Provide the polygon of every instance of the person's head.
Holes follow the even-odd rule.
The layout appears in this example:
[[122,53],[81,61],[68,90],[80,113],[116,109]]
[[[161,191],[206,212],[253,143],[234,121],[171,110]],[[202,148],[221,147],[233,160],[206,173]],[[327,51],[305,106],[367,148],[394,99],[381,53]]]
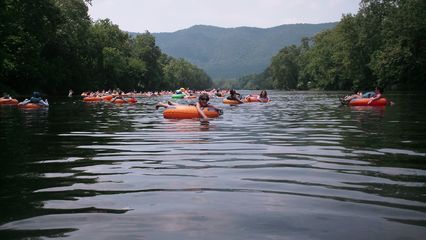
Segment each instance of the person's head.
[[382,88],[378,86],[375,88],[375,92],[378,93],[383,94],[383,88]]
[[182,94],[182,91],[179,89],[175,91],[175,94]]
[[35,91],[34,91],[32,95],[34,96],[32,97],[39,98],[40,97],[40,93]]
[[263,98],[267,97],[267,93],[266,90],[262,90],[260,94],[260,97],[264,97]]
[[206,93],[204,93],[200,95],[198,99],[201,106],[202,105],[207,105],[207,104],[209,100],[209,95]]
[[231,89],[230,92],[231,95],[236,94],[236,91],[233,89]]

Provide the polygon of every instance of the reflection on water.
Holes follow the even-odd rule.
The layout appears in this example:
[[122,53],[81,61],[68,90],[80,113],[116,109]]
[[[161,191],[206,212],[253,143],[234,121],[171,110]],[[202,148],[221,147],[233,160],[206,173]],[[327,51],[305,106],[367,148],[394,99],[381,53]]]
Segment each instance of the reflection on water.
[[167,97],[140,98],[138,104],[121,106],[105,103],[83,103],[77,98],[52,100],[50,108],[42,111],[25,111],[9,107],[0,107],[0,156],[1,162],[0,239],[52,238],[89,239],[375,239],[421,239],[426,233],[426,137],[426,111],[424,97],[420,95],[399,94],[389,95],[397,105],[390,107],[339,107],[337,93],[270,91],[273,102],[245,104],[237,106],[222,105],[221,99],[212,99],[211,103],[224,109],[224,116],[207,122],[163,119],[161,111],[156,111],[153,104]]

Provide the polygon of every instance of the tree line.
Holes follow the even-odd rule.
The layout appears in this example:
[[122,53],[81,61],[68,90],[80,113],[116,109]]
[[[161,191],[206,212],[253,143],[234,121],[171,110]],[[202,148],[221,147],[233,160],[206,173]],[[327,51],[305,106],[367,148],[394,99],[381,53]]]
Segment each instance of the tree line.
[[263,73],[242,77],[236,83],[222,82],[232,87],[248,89],[310,89],[333,90],[370,89],[377,85],[394,90],[426,90],[426,1],[422,0],[362,0],[357,14],[344,15],[335,28],[321,32],[312,38],[304,38],[299,46],[291,45],[282,49],[271,59],[271,63]]
[[70,89],[76,91],[119,88],[123,90],[148,90],[175,89],[179,87],[188,87],[194,89],[203,89],[211,87],[213,81],[205,72],[196,66],[182,59],[176,59],[163,53],[156,44],[154,36],[148,32],[133,37],[122,31],[108,19],[104,19],[93,22],[88,14],[88,6],[92,0],[33,0],[29,1],[15,0],[5,0],[0,2],[0,88],[2,92],[29,93],[35,90],[50,94],[64,94]]

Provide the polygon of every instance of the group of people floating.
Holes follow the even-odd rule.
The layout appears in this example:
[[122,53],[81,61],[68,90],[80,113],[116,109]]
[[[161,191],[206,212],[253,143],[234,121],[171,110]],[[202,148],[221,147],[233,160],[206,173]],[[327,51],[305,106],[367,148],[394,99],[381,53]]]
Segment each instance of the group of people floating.
[[[254,94],[247,95],[243,98],[240,93],[233,89],[229,90],[223,90],[215,89],[208,91],[194,91],[187,89],[181,88],[173,92],[168,91],[137,93],[135,92],[127,93],[117,90],[112,91],[92,92],[83,92],[80,96],[87,97],[101,97],[110,96],[109,102],[121,101],[127,103],[135,103],[135,96],[158,96],[168,94],[180,95],[183,98],[195,98],[198,94],[198,102],[185,105],[170,101],[165,102],[158,102],[155,106],[156,109],[162,108],[175,108],[178,106],[191,106],[195,107],[199,117],[203,119],[208,119],[203,109],[208,108],[218,112],[220,116],[223,112],[221,109],[208,103],[211,96],[220,97],[225,97],[223,101],[224,103],[233,104],[240,104],[248,102],[269,102],[270,100],[266,90],[262,90],[258,95]],[[393,101],[386,101],[383,95],[383,89],[380,87],[376,87],[374,92],[371,91],[363,93],[357,89],[353,94],[338,98],[343,105],[350,105],[359,100],[363,100],[363,104],[366,106],[377,106],[384,102],[384,104],[389,104],[393,105]],[[48,99],[42,99],[40,92],[33,92],[32,96],[29,99],[19,102],[6,93],[0,99],[0,103],[9,104],[15,104],[19,106],[24,107],[30,104],[41,107],[49,107]],[[131,96],[132,101],[127,101],[130,99],[124,99],[124,96]],[[72,98],[73,91],[70,89],[68,96]]]
[[379,87],[376,87],[374,91],[369,91],[364,93],[359,90],[355,90],[353,94],[342,97],[339,98],[340,101],[342,105],[352,105],[356,103],[361,103],[360,99],[361,101],[362,99],[362,105],[368,106],[372,106],[377,105],[375,106],[391,104],[389,105],[391,105],[395,104],[391,101],[387,101],[385,97],[384,99],[383,92],[383,88]]
[[[202,119],[206,119],[208,118],[205,113],[204,109],[207,108],[217,111],[219,115],[223,114],[223,110],[219,108],[208,103],[210,99],[209,93],[203,91],[198,98],[198,102],[194,104],[190,104],[186,105],[186,106],[195,106],[198,116]],[[267,94],[266,90],[262,90],[259,95],[248,95],[243,99],[239,93],[233,89],[229,90],[229,95],[225,98],[230,101],[235,101],[235,104],[241,104],[245,102],[250,102],[250,99],[254,98],[259,100],[259,102],[266,102],[270,100]],[[168,108],[172,107],[175,108],[178,106],[185,106],[185,105],[179,104],[171,101],[167,101],[167,103],[160,102],[155,105],[156,109],[159,109],[161,107]],[[224,93],[218,90],[213,94],[218,97],[224,97]],[[180,88],[182,89],[176,90],[175,94],[187,94],[184,89]],[[212,96],[212,94],[214,93],[210,92]]]
[[48,107],[49,105],[47,98],[43,100],[40,93],[35,91],[29,99],[26,99],[21,102],[18,102],[18,100],[11,97],[9,94],[5,93],[4,92],[3,97],[0,98],[0,103],[5,104],[12,105],[16,105],[19,107],[24,107],[22,108],[31,107]]

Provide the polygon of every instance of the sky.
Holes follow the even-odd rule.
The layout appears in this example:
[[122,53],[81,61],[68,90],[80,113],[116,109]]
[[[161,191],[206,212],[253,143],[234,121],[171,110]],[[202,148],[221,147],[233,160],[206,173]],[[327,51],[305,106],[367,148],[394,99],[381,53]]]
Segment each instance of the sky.
[[230,28],[243,26],[265,28],[278,26],[283,24],[306,23],[316,23],[335,22],[341,20],[342,14],[357,13],[360,0],[92,0],[92,6],[89,6],[89,13],[93,21],[94,20],[109,18],[113,23],[118,25],[121,30],[133,32],[143,32],[148,31],[152,33],[165,32],[172,32],[191,27],[198,24]]

